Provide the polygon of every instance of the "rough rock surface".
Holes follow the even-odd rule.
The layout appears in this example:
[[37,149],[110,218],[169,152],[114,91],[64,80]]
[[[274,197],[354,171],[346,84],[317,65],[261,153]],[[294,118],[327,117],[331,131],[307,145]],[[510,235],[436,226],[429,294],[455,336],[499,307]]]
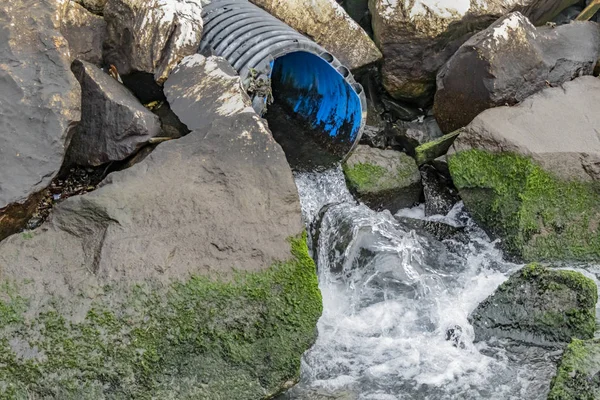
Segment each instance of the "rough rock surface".
[[593,77],[582,77],[555,88],[547,88],[513,107],[500,107],[483,112],[461,131],[453,146],[454,152],[472,148],[483,149],[493,152],[510,152],[531,157],[545,169],[564,179],[574,179],[584,181],[600,181],[600,143],[597,130],[600,125],[600,116],[596,106],[600,100],[600,80]]
[[384,88],[395,98],[409,100],[421,104],[430,102],[435,90],[437,72],[464,42],[476,32],[486,28],[500,16],[517,7],[527,7],[527,15],[540,12],[535,24],[543,24],[576,0],[492,0],[474,1],[464,0],[450,1],[416,0],[369,0],[375,40],[384,55],[382,71]]
[[531,264],[514,274],[491,295],[476,308],[470,317],[475,333],[475,340],[480,341],[493,337],[500,338],[508,338],[532,345],[547,346],[570,342],[572,338],[585,339],[593,339],[596,326],[595,306],[598,300],[597,288],[594,281],[577,272],[551,269],[535,264]]
[[403,121],[398,121],[393,128],[393,136],[390,138],[392,146],[398,145],[403,147],[409,154],[414,155],[417,147],[428,142],[438,139],[443,135],[434,117],[429,116],[418,120],[409,122]]
[[470,38],[452,57],[440,71],[437,78],[437,89],[434,106],[435,116],[443,131],[448,133],[467,125],[480,113],[486,109],[498,106],[513,105],[523,100],[532,94],[549,86],[558,86],[577,77],[592,74],[600,52],[600,25],[589,22],[577,22],[553,28],[547,26],[536,29],[522,13],[514,12],[498,20],[487,29]]
[[387,209],[394,213],[403,208],[412,206],[419,201],[421,193],[421,181],[419,171],[413,159],[404,153],[392,150],[382,150],[363,145],[359,145],[344,164],[344,171],[349,188],[358,198],[371,208],[378,210]]
[[584,341],[575,339],[569,345],[564,353],[558,369],[557,374],[552,381],[548,400],[557,400],[580,399],[591,400],[600,398],[600,339]]
[[161,135],[160,118],[144,107],[139,101],[125,86],[97,67],[84,61],[75,61],[72,66],[73,72],[81,84],[82,92],[82,112],[81,121],[74,134],[69,148],[68,157],[69,162],[84,166],[96,166],[113,161],[122,161],[133,154],[148,142],[150,138]]
[[61,26],[60,30],[62,34],[68,42],[72,61],[78,59],[92,63],[99,66],[103,62],[102,46],[106,36],[106,23],[103,18],[90,12],[78,4],[73,2],[67,2],[64,8],[63,15],[61,19]]
[[600,101],[600,80],[592,77],[582,77],[556,88],[548,88],[530,97],[517,106],[490,109],[485,111],[463,130],[455,141],[449,157],[449,165],[453,180],[465,204],[476,220],[492,232],[503,238],[506,249],[531,261],[564,259],[600,260],[600,236],[598,232],[600,217],[600,144],[597,131],[600,121],[597,106]]
[[56,3],[16,0],[0,3],[0,240],[19,229],[33,212],[40,192],[48,186],[60,168],[74,126],[80,117],[80,87],[70,70],[70,56],[67,42],[58,30],[59,10]]
[[2,292],[0,372],[5,383],[0,392],[12,390],[16,397],[57,393],[57,398],[232,398],[246,400],[269,397],[298,377],[301,355],[313,342],[321,306],[315,269],[304,240],[297,237],[303,229],[297,192],[285,155],[251,105],[234,71],[223,60],[196,55],[185,60],[166,82],[166,91],[174,111],[193,132],[180,139],[160,144],[147,158],[129,169],[111,174],[99,189],[84,196],[72,197],[57,206],[51,219],[35,231],[13,236],[0,243],[1,278],[11,282],[12,297]]
[[381,59],[382,55],[375,44],[366,33],[346,12],[335,0],[250,0],[255,4],[264,9],[296,30],[306,35],[329,51],[351,70],[373,63]]
[[425,216],[440,215],[447,215],[448,213],[460,199],[456,190],[453,186],[451,181],[433,167],[429,165],[423,165],[420,169],[422,180],[425,204]]
[[415,154],[415,159],[418,165],[422,165],[426,163],[432,163],[435,159],[445,155],[451,147],[459,134],[459,132],[457,131],[440,137],[434,140],[422,144],[415,148],[414,152]]
[[107,2],[107,0],[74,0],[75,2],[80,4],[85,8],[91,12],[95,14],[102,15],[103,13],[104,8]]
[[201,40],[203,23],[201,18],[202,6],[200,0],[108,0],[104,10],[104,17],[108,25],[107,39],[104,44],[105,56],[105,61],[116,66],[121,76],[136,71],[152,73],[158,83],[163,83],[167,78],[171,70],[186,56],[194,54],[197,50]]

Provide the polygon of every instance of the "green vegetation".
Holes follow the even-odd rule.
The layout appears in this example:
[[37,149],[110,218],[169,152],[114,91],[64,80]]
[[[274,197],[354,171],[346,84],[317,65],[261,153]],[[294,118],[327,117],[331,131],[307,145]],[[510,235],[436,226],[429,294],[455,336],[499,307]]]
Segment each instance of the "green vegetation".
[[357,163],[353,165],[345,163],[343,167],[347,182],[350,188],[362,194],[371,193],[378,193],[393,190],[408,186],[414,183],[416,177],[418,181],[420,176],[413,159],[409,156],[403,153],[398,153],[400,163],[395,171],[387,169],[381,166],[368,163]]
[[449,160],[449,167],[454,181],[467,207],[479,222],[494,233],[502,237],[507,250],[530,261],[539,260],[576,260],[587,261],[600,259],[600,188],[594,183],[560,180],[541,168],[529,158],[509,153],[495,154],[480,150],[467,150],[451,156]]
[[35,235],[31,232],[23,232],[22,234],[22,238],[28,240],[33,238],[34,236]]
[[360,192],[370,192],[379,190],[379,181],[387,174],[387,170],[384,168],[376,165],[365,163],[359,163],[352,166],[344,163],[344,172],[347,180],[350,186]]
[[575,339],[569,345],[564,354],[556,375],[552,380],[551,389],[547,400],[597,400],[600,396],[600,339],[585,341]]
[[[570,303],[572,294],[576,295],[574,307],[565,311],[547,311],[538,317],[538,321],[542,326],[541,331],[546,330],[549,334],[568,327],[573,337],[582,338],[593,338],[596,328],[596,312],[595,308],[598,301],[598,290],[594,281],[575,271],[550,269],[533,262],[522,269],[521,274],[525,281],[535,285],[535,292],[548,298],[547,305],[556,302],[560,306],[564,306]],[[520,283],[518,286],[523,287]]]
[[598,288],[593,280],[576,271],[553,269],[534,263],[524,267],[520,272],[514,274],[498,288],[496,292],[478,306],[471,317],[476,337],[480,340],[494,336],[544,346],[570,342],[573,338],[584,339],[593,339],[596,328],[596,305],[598,301]]
[[[105,287],[105,298],[96,299],[82,321],[62,314],[61,299],[56,299],[31,320],[25,317],[29,301],[18,296],[18,290],[4,290],[0,307],[0,398],[21,399],[39,398],[74,399],[233,399],[237,400],[267,398],[281,390],[283,383],[298,380],[301,354],[313,343],[316,333],[316,323],[322,311],[321,299],[313,260],[309,257],[305,236],[291,240],[292,260],[280,262],[261,272],[236,274],[233,278],[218,280],[200,276],[166,286],[158,283],[145,283],[132,287]],[[107,300],[110,293],[126,291],[126,300],[116,303]]]
[[456,138],[460,133],[460,131],[455,131],[432,141],[422,144],[415,149],[415,160],[419,166],[432,161],[441,156],[446,154]]

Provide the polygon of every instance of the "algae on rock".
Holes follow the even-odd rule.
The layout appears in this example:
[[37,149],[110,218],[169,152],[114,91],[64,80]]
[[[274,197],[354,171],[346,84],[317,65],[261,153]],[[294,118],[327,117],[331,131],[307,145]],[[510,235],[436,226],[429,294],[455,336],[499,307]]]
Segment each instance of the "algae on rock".
[[558,369],[557,374],[552,381],[548,400],[595,400],[600,398],[600,339],[584,341],[575,339],[569,345],[564,353]]
[[572,338],[587,339],[593,338],[596,327],[596,318],[595,309],[598,299],[597,287],[594,281],[575,271],[550,269],[534,263],[525,267],[520,271],[514,274],[489,297],[479,305],[469,318],[474,328],[476,341],[486,340],[492,337],[507,338],[529,344],[541,346],[551,346],[570,342]]
[[572,260],[587,261],[600,259],[600,185],[596,182],[567,181],[560,179],[543,169],[528,157],[510,153],[492,153],[484,150],[468,149],[449,156],[449,167],[454,182],[467,208],[476,220],[493,233],[503,238],[506,250],[528,261]]
[[421,193],[421,179],[419,171],[413,159],[406,154],[391,150],[382,150],[363,145],[359,145],[343,166],[346,180],[351,191],[362,201],[369,206],[377,210],[388,209],[393,213],[401,208],[411,206],[419,200]]
[[[282,382],[295,382],[299,377],[301,355],[313,342],[316,336],[316,323],[322,311],[315,266],[310,257],[304,236],[291,240],[293,258],[286,262],[280,262],[261,272],[241,272],[229,280],[217,280],[202,276],[194,276],[185,281],[166,286],[148,282],[132,287],[107,287],[81,321],[76,321],[61,312],[61,298],[48,303],[37,317],[31,319],[25,315],[28,308],[28,299],[20,297],[16,285],[4,285],[2,292],[6,300],[0,303],[0,398],[30,398],[34,396],[65,399],[109,399],[149,398],[174,399],[191,398],[208,399],[229,398],[239,400],[268,398],[282,389]],[[111,293],[125,290],[128,294],[126,302],[112,303]]]

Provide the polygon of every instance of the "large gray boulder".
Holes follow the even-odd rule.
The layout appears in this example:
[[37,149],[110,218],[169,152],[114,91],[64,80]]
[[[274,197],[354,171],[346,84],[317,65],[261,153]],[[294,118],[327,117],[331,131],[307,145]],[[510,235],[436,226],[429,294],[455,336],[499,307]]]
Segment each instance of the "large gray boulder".
[[104,9],[104,17],[108,25],[107,38],[104,45],[105,55],[105,61],[116,66],[121,76],[136,71],[154,74],[155,81],[161,84],[166,80],[171,70],[186,56],[194,54],[200,45],[203,24],[201,15],[202,11],[201,0],[108,0]]
[[352,70],[379,61],[382,56],[376,45],[367,34],[346,12],[335,0],[250,0],[257,5],[298,31],[306,35],[329,51],[345,65]]
[[[50,220],[39,229],[9,238],[0,244],[0,267],[3,281],[11,282],[11,290],[25,303],[0,303],[17,314],[0,329],[2,357],[0,394],[12,386],[18,395],[39,396],[57,392],[57,397],[86,399],[150,397],[169,399],[194,398],[210,399],[227,398],[246,400],[268,398],[298,378],[301,354],[313,343],[321,307],[316,271],[301,233],[303,229],[297,190],[283,151],[270,134],[265,122],[255,114],[235,72],[224,60],[197,55],[184,60],[165,84],[173,110],[193,132],[180,139],[160,144],[147,158],[129,169],[111,174],[99,189],[87,195],[69,198],[56,207]],[[42,380],[27,372],[44,371]],[[32,358],[19,356],[33,352],[41,356]]]
[[41,2],[25,0],[16,0],[0,3],[0,240],[19,229],[33,213],[40,195],[59,171],[74,127],[80,118],[80,87],[70,70],[70,61],[68,43],[58,30],[60,11],[57,4],[51,1]]
[[81,84],[82,92],[82,115],[81,120],[72,139],[68,155],[69,162],[84,166],[97,166],[113,161],[121,161],[135,153],[153,137],[161,135],[161,125],[158,117],[142,105],[139,101],[125,86],[99,68],[87,62],[76,60],[72,66],[73,72]]
[[369,0],[375,41],[384,55],[382,70],[383,85],[389,94],[398,99],[411,101],[422,104],[431,102],[436,88],[436,73],[465,41],[476,32],[486,28],[498,18],[516,8],[523,9],[527,16],[535,15],[535,24],[543,24],[576,0],[498,0],[464,1],[400,0],[396,1],[382,0]]
[[541,346],[564,345],[570,342],[572,338],[583,339],[593,339],[596,326],[596,304],[598,300],[597,286],[594,281],[577,272],[560,270],[552,270],[537,264],[531,264],[514,274],[474,310],[469,319],[473,326],[476,341],[488,340],[493,337],[501,339],[507,338],[528,344]]
[[558,86],[577,77],[592,74],[600,52],[600,26],[592,22],[577,22],[552,28],[548,26],[537,28],[522,14],[514,12],[497,21],[488,28],[469,39],[452,57],[440,71],[437,78],[437,89],[434,106],[434,112],[441,129],[447,133],[467,125],[483,110],[498,106],[516,104],[536,92],[549,86]]
[[63,14],[61,18],[61,26],[60,31],[68,42],[72,61],[78,59],[99,65],[103,62],[102,46],[106,36],[106,23],[103,18],[90,12],[80,5],[73,2],[67,2],[63,9]]
[[598,229],[600,218],[600,144],[598,139],[600,92],[600,79],[587,76],[578,78],[559,87],[545,89],[513,107],[498,107],[484,111],[466,127],[460,130],[449,155],[449,165],[453,180],[466,206],[476,219],[494,233],[503,238],[506,249],[530,261],[549,260],[600,260],[600,237]]

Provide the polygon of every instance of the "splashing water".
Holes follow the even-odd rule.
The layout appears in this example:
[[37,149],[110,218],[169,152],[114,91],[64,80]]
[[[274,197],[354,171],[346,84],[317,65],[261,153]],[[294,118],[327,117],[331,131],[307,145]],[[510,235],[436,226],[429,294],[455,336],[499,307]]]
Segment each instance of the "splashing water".
[[[304,218],[311,231],[311,246],[317,263],[324,310],[318,325],[318,338],[313,348],[306,353],[302,362],[301,383],[280,398],[285,399],[393,400],[406,399],[545,399],[559,353],[549,353],[541,349],[514,345],[509,350],[501,344],[473,343],[473,329],[467,320],[470,312],[520,266],[504,261],[501,252],[485,233],[474,224],[459,204],[446,216],[425,217],[423,207],[400,211],[395,217],[390,212],[376,212],[355,201],[347,189],[341,168],[324,172],[296,174],[296,181],[300,195]],[[411,229],[396,216],[445,223],[457,229],[457,234],[440,242],[422,230]]]

